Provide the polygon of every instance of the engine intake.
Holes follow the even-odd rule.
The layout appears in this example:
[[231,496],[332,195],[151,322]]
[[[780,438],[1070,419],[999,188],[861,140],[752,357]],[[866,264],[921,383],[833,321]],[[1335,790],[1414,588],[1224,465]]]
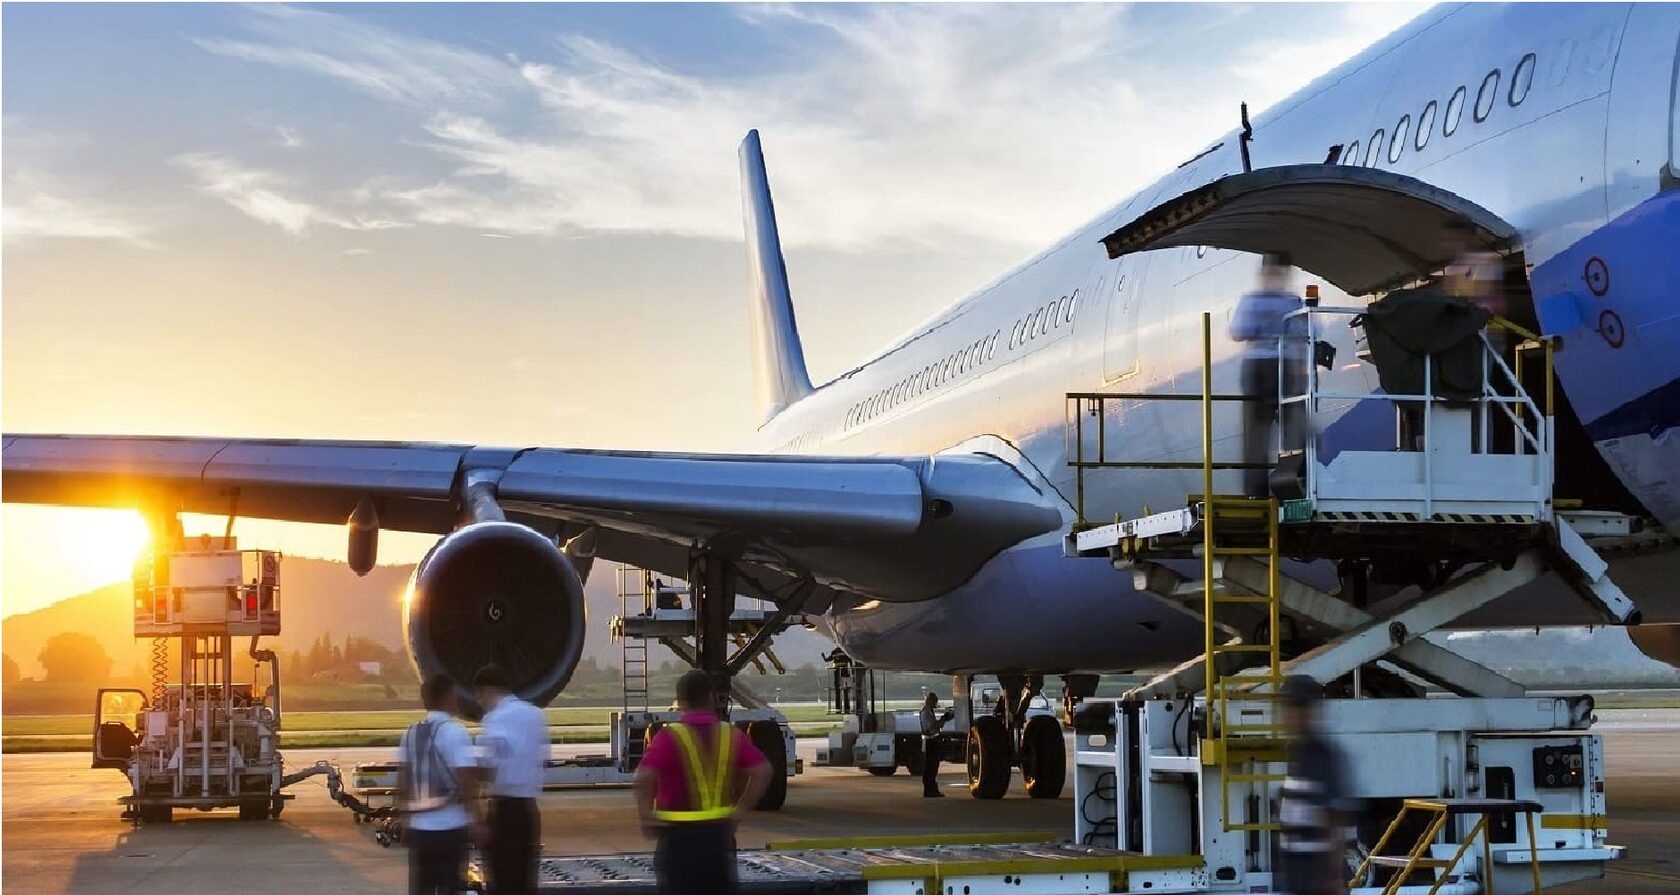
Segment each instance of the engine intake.
[[404,621],[410,657],[422,678],[442,672],[456,682],[463,694],[478,669],[492,663],[502,666],[519,697],[540,706],[545,705],[564,689],[581,657],[585,630],[584,588],[570,561],[551,541],[529,527],[507,521],[481,521],[464,526],[441,539],[414,570],[404,602]]

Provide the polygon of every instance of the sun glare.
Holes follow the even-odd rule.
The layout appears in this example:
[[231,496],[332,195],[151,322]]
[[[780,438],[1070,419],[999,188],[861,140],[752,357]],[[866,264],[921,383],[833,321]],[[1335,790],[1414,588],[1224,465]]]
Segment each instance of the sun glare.
[[82,550],[91,560],[104,567],[128,569],[150,541],[150,532],[143,518],[137,513],[108,513],[89,519],[80,541]]

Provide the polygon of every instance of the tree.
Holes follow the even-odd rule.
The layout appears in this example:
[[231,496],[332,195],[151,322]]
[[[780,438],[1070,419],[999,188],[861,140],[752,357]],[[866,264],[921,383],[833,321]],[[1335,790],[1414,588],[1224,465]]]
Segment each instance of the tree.
[[47,682],[62,682],[71,681],[101,683],[109,679],[112,661],[100,643],[91,636],[77,632],[60,632],[48,640],[37,658],[44,671]]
[[8,655],[0,654],[0,681],[7,685],[17,683],[21,675],[19,667],[15,661]]

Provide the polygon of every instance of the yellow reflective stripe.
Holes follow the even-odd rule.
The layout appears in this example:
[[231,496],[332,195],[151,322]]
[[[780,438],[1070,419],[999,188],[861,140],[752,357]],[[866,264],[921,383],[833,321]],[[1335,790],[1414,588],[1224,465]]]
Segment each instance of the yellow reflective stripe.
[[718,750],[715,780],[712,793],[713,799],[710,803],[703,803],[702,807],[723,807],[732,803],[730,788],[731,754],[735,730],[726,723],[719,723],[717,732]]
[[725,806],[711,809],[674,811],[670,810],[654,810],[654,815],[656,819],[674,822],[686,822],[724,820],[733,816],[734,808]]

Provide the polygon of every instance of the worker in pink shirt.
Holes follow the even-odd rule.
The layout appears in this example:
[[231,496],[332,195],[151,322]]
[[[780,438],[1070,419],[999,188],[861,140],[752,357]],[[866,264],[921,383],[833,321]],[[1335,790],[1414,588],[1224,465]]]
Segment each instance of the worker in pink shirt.
[[718,895],[737,891],[735,814],[757,802],[771,784],[771,768],[763,755],[741,730],[719,720],[711,677],[695,669],[683,675],[676,687],[681,720],[664,728],[650,742],[634,775],[633,788],[644,832],[656,839],[655,864],[658,892],[664,895],[687,893]]

